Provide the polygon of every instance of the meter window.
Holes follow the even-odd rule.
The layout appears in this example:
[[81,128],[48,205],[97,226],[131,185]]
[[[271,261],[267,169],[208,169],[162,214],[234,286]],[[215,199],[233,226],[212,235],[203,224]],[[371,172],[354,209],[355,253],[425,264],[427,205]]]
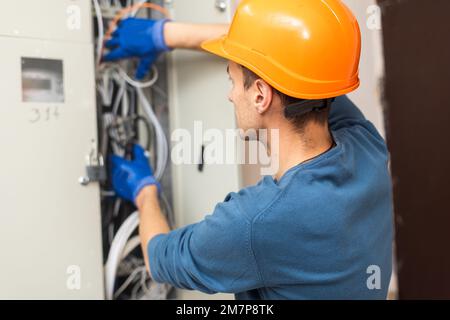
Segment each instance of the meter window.
[[59,103],[65,102],[64,91],[63,68],[63,60],[57,60],[32,58],[22,57],[22,98],[23,102],[36,102]]

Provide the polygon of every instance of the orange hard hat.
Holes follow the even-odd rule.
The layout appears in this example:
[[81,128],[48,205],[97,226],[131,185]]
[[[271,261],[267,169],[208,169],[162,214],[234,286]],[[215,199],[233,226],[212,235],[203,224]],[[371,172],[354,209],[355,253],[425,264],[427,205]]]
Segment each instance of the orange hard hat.
[[339,96],[355,90],[359,85],[358,69],[361,49],[361,37],[358,22],[350,10],[339,0],[243,0],[238,7],[228,34],[218,39],[207,41],[202,44],[202,49],[237,63],[251,70],[279,91],[289,96],[302,99],[325,99]]

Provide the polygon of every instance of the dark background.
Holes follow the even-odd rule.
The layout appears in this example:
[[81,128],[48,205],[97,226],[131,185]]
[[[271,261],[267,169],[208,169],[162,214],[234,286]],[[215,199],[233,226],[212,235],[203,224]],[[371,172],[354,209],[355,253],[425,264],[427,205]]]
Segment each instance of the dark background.
[[394,185],[394,202],[399,290],[399,299],[450,299],[450,187],[450,147],[449,143],[450,113],[450,0],[377,0],[382,10],[383,36],[386,70],[384,100],[388,144],[391,154],[391,162]]

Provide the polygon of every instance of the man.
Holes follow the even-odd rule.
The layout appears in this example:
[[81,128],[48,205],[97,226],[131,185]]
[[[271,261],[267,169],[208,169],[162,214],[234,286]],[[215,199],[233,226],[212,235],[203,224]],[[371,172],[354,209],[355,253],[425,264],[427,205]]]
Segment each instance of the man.
[[166,282],[180,288],[194,289],[209,293],[222,292],[235,293],[237,299],[385,299],[391,274],[392,214],[391,180],[388,170],[388,152],[384,141],[375,128],[345,95],[359,86],[358,69],[360,50],[360,34],[357,22],[351,12],[338,0],[250,0],[241,2],[228,33],[226,26],[207,26],[185,25],[173,22],[132,19],[124,21],[108,45],[113,50],[106,56],[106,60],[134,57],[142,58],[140,74],[162,52],[174,48],[202,48],[229,60],[228,72],[233,86],[228,98],[235,106],[238,124],[241,129],[258,129],[279,130],[279,146],[267,142],[271,153],[279,155],[279,171],[272,177],[267,175],[257,185],[228,195],[224,202],[218,204],[212,214],[198,223],[171,232],[158,204],[158,187],[141,147],[135,147],[135,159],[131,161],[113,157],[113,184],[119,195],[135,203],[140,213],[140,233],[144,255],[151,275],[157,282]]

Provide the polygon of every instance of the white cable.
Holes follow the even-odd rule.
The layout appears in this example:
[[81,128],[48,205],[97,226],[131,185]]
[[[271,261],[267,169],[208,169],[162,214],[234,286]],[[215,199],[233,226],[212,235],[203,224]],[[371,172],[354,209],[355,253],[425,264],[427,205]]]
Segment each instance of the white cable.
[[107,106],[111,106],[112,102],[113,92],[114,94],[113,88],[112,81],[112,73],[114,72],[118,73],[114,70],[115,69],[110,67],[108,68],[103,68],[105,69],[100,68],[99,73],[101,72],[101,77],[102,78],[97,81],[100,82],[97,86],[98,91],[102,100],[103,105]]
[[123,117],[127,117],[129,112],[130,107],[129,104],[129,99],[127,87],[125,84],[124,89],[124,90],[122,98],[122,115]]
[[167,164],[168,158],[168,143],[164,131],[155,114],[150,103],[141,88],[136,88],[143,110],[147,116],[149,120],[153,125],[155,129],[156,139],[156,152],[157,160],[155,170],[155,175],[156,179],[160,180],[164,173]]
[[125,81],[131,85],[132,86],[138,88],[145,88],[153,86],[157,81],[159,77],[159,75],[158,71],[154,65],[152,65],[152,71],[153,75],[151,79],[150,80],[146,82],[142,82],[131,79],[122,67],[118,67],[119,73]]
[[101,61],[102,56],[102,52],[104,37],[104,29],[102,12],[98,0],[93,0],[93,3],[98,23],[98,35],[97,44],[96,55],[97,53],[96,60],[96,65],[99,66]]
[[120,296],[121,293],[131,284],[138,274],[142,274],[142,270],[146,271],[146,267],[144,266],[140,266],[142,267],[137,268],[134,270],[133,271],[124,282],[118,289],[114,294],[114,297],[115,299]]
[[137,300],[138,299],[137,296],[140,288],[141,289],[145,292],[146,292],[146,288],[147,289],[148,292],[148,289],[146,287],[146,285],[147,273],[141,273],[141,281],[136,283],[133,288],[131,296],[133,300]]
[[129,255],[129,256],[121,261],[117,270],[116,277],[122,277],[130,275],[135,269],[145,265],[145,263],[143,259],[136,258],[135,256],[131,255]]
[[116,73],[114,75],[113,73],[113,78],[116,82],[119,87],[119,91],[117,93],[115,101],[113,106],[112,111],[114,115],[117,115],[119,106],[125,93],[126,89],[126,85],[125,80]]
[[139,236],[134,236],[136,237],[131,238],[126,244],[123,251],[122,256],[121,258],[124,259],[137,247],[141,244],[141,241]]
[[109,300],[113,299],[114,287],[116,276],[118,266],[121,260],[122,254],[128,240],[134,231],[138,227],[139,221],[139,217],[137,212],[135,212],[129,216],[121,226],[117,232],[112,243],[108,256],[105,267],[105,276],[106,298]]
[[123,96],[122,87],[127,83],[136,88],[145,88],[153,86],[158,81],[159,74],[156,68],[152,66],[153,73],[152,79],[146,82],[139,82],[134,80],[129,77],[123,68],[118,65],[111,65],[105,68],[100,68],[101,76],[100,82],[97,86],[98,91],[102,100],[103,105],[107,106],[111,106],[112,102],[113,92],[113,81],[116,82],[119,87],[119,91],[116,97],[116,100],[113,109],[115,114],[117,113],[118,105],[125,102],[122,100]]

